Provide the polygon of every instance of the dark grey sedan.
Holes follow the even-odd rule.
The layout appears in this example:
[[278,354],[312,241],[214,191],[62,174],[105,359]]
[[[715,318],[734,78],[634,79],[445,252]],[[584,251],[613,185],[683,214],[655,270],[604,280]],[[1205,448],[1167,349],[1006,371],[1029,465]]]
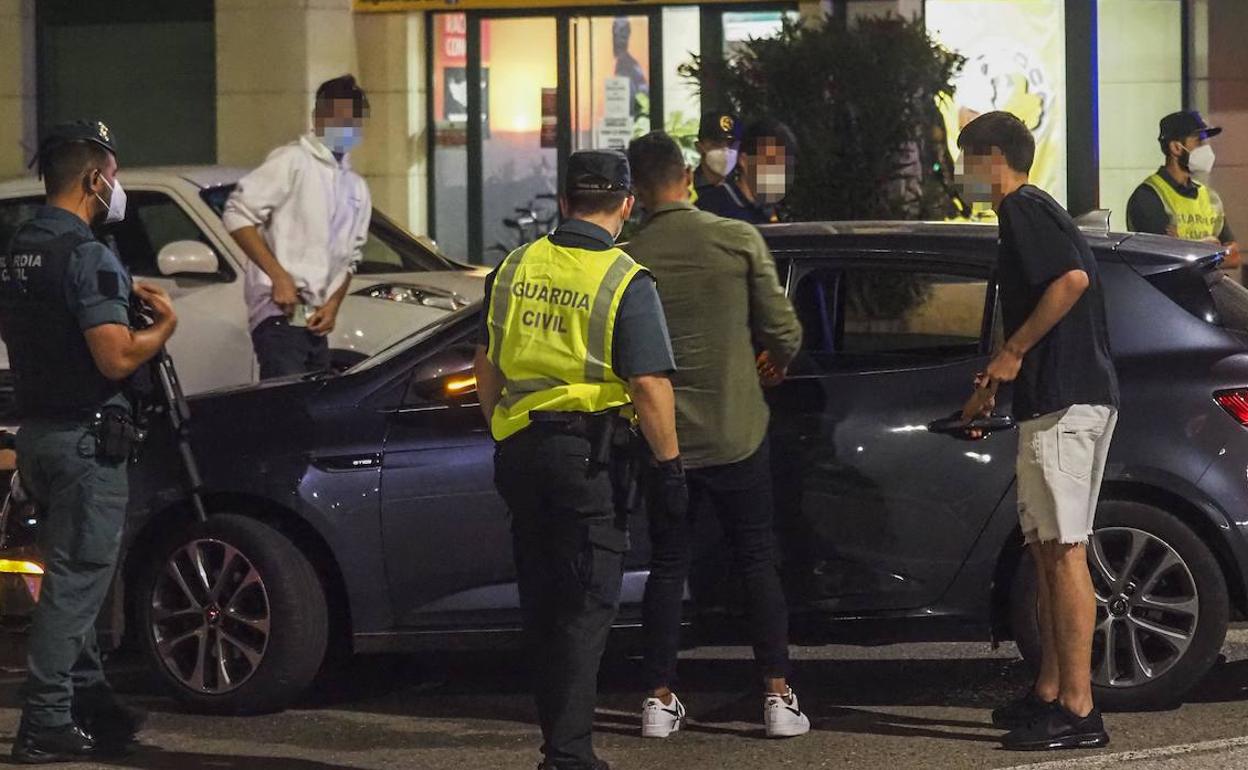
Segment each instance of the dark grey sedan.
[[[103,618],[115,638],[136,642],[177,695],[204,710],[242,712],[281,708],[300,695],[333,648],[366,652],[512,644],[519,620],[507,514],[492,487],[492,443],[476,405],[470,368],[481,304],[476,303],[338,376],[271,382],[194,399],[195,437],[211,520],[195,525],[160,436],[136,470],[136,493],[115,609]],[[1017,639],[1025,657],[1037,659],[1032,570],[1027,567],[1013,502],[1016,433],[1005,419],[984,441],[968,442],[930,427],[961,405],[1001,332],[994,274],[996,231],[992,226],[861,223],[784,225],[764,228],[805,329],[805,346],[786,383],[771,392],[779,535],[796,642]],[[1176,701],[1211,668],[1231,618],[1248,607],[1248,293],[1219,272],[1220,255],[1204,245],[1148,236],[1088,233],[1101,265],[1123,401],[1091,554],[1099,608],[1093,666],[1098,699],[1108,707],[1149,707]],[[693,588],[707,633],[734,634],[732,599],[717,595],[714,559],[707,558]],[[638,515],[624,591],[621,628],[635,627],[648,563],[644,519]]]

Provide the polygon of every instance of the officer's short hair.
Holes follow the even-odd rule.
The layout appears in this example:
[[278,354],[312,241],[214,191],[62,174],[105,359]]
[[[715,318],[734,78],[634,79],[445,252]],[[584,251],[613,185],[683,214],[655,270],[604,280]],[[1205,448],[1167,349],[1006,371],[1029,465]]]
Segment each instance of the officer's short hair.
[[628,149],[629,162],[635,185],[642,190],[654,191],[682,181],[687,164],[681,148],[672,137],[662,131],[654,131],[631,142]]
[[580,218],[611,213],[619,209],[631,194],[627,191],[600,191],[568,190],[565,195],[568,218]]
[[1000,150],[1011,170],[1022,173],[1030,173],[1035,153],[1035,139],[1031,132],[1018,117],[1003,111],[995,111],[980,115],[964,127],[958,137],[958,147],[967,153],[974,155],[990,155],[993,148]]
[[108,150],[96,143],[87,141],[72,141],[57,144],[46,149],[38,158],[39,170],[44,180],[45,190],[48,195],[60,194],[82,184],[84,176],[92,169],[103,169],[108,166],[110,154]]
[[353,108],[353,115],[358,118],[365,116],[369,109],[369,103],[365,92],[358,84],[353,75],[347,74],[324,82],[317,89],[315,99],[315,109],[318,114],[327,114],[332,112],[332,102],[339,100],[351,100]]
[[774,118],[764,117],[751,122],[746,128],[741,139],[740,153],[754,157],[759,154],[762,140],[769,139],[785,147],[786,155],[790,160],[794,158],[798,150],[798,142],[794,133],[786,124]]

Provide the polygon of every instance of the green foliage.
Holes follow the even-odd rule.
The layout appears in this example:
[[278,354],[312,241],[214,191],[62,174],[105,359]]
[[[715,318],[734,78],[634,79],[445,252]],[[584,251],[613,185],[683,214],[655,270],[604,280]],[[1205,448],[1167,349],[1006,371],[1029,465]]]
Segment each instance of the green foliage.
[[952,212],[948,197],[932,170],[934,164],[945,161],[944,130],[936,105],[938,97],[952,96],[951,82],[963,66],[965,58],[938,45],[928,35],[921,20],[906,20],[894,15],[863,20],[849,27],[833,21],[805,22],[787,21],[776,38],[751,40],[729,61],[696,58],[680,70],[706,94],[720,94],[746,121],[769,114],[792,127],[800,144],[795,175],[786,204],[792,220],[852,220],[942,218]]

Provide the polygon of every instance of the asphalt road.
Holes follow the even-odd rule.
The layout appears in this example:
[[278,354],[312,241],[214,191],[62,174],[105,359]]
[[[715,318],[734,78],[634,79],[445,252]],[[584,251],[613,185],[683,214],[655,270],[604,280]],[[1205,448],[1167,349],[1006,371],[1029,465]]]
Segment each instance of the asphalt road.
[[[986,644],[940,644],[855,647],[798,648],[793,680],[815,727],[809,736],[781,742],[762,739],[760,702],[754,693],[748,648],[709,648],[688,652],[682,664],[682,695],[693,721],[689,730],[662,742],[637,738],[636,664],[618,657],[605,670],[597,724],[599,753],[618,769],[884,768],[890,770],[942,768],[1105,768],[1158,769],[1248,768],[1248,655],[1248,629],[1233,629],[1222,662],[1182,708],[1169,712],[1108,715],[1112,745],[1103,751],[1037,755],[1002,752],[988,723],[989,709],[1027,684],[1027,674],[1010,646],[994,651]],[[536,764],[538,743],[523,665],[512,655],[476,655],[445,658],[387,657],[355,659],[298,708],[277,715],[242,718],[204,717],[181,712],[133,661],[114,662],[112,678],[129,701],[152,711],[142,748],[111,766],[164,770],[330,770],[336,768],[397,768],[474,770],[529,769]],[[0,671],[0,752],[16,730],[17,667]]]

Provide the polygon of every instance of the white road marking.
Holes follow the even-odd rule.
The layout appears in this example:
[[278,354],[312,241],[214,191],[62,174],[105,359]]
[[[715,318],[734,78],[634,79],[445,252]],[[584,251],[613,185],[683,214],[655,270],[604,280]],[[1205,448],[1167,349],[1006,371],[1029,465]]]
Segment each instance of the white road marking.
[[1248,747],[1248,737],[1225,739],[1106,754],[1007,767],[1000,770],[1065,770],[1069,768],[1101,768],[1128,762],[1155,759],[1164,759],[1187,755],[1219,751],[1230,749]]

